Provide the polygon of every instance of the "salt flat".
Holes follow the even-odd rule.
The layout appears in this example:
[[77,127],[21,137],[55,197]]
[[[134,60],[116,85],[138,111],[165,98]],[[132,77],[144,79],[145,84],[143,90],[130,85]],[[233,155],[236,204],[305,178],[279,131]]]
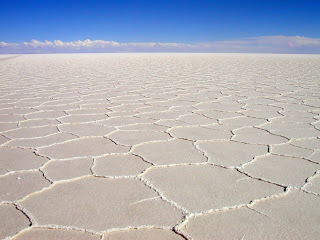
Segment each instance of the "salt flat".
[[311,55],[215,54],[62,54],[58,55],[0,55],[0,238],[5,239],[193,239],[320,239],[320,56]]

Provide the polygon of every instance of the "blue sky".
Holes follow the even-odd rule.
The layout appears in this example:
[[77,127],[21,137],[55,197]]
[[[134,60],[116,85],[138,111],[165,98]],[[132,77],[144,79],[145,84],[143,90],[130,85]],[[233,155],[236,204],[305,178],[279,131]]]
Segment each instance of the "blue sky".
[[[285,40],[286,43],[291,42],[294,46],[299,45],[299,51],[312,52],[309,42],[316,53],[319,49],[318,42],[320,35],[320,1],[315,0],[293,1],[278,0],[234,1],[213,1],[187,1],[167,0],[157,1],[153,0],[143,1],[124,1],[118,0],[114,1],[90,0],[85,1],[57,0],[2,0],[0,10],[0,52],[13,51],[13,46],[7,44],[15,44],[15,51],[22,51],[24,47],[29,51],[35,48],[36,44],[26,46],[21,43],[35,40],[41,42],[58,40],[64,43],[68,42],[83,41],[87,39],[109,41],[120,43],[175,43],[196,46],[193,51],[201,51],[198,43],[233,43],[231,51],[236,51],[237,41],[246,41],[251,38],[243,51],[250,51],[246,48],[251,44],[256,51],[262,51],[256,48],[257,43],[251,39],[261,39],[261,37],[272,37],[272,45],[277,37],[292,37]],[[47,45],[40,44],[43,51],[48,51],[48,48],[58,47],[57,52],[62,51],[61,44]],[[301,37],[307,39],[308,47],[301,48]],[[298,36],[300,43],[296,45],[293,38]],[[63,45],[64,50],[68,51],[72,45]],[[128,50],[127,44],[124,51],[134,51],[134,45]],[[296,52],[296,49],[287,44],[290,51]],[[92,51],[96,51],[97,45],[90,45]],[[213,49],[208,48],[202,51],[215,51],[217,47]],[[84,51],[85,43],[80,49],[73,51]],[[99,49],[103,52],[103,47],[99,45]],[[111,51],[109,46],[105,51]]]

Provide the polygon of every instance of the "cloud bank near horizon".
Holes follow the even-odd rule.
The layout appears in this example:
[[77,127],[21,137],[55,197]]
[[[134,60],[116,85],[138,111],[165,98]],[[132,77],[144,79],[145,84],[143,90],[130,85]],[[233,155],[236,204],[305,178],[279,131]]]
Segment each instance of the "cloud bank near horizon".
[[320,38],[311,38],[299,36],[263,36],[261,37],[257,37],[234,40],[207,42],[191,44],[179,43],[144,42],[121,43],[113,41],[97,40],[89,40],[91,39],[66,42],[58,40],[50,41],[45,41],[31,40],[30,42],[14,43],[0,42],[0,53],[3,54],[40,53],[70,53],[93,52],[211,52],[242,53],[295,53],[318,54],[320,53]]

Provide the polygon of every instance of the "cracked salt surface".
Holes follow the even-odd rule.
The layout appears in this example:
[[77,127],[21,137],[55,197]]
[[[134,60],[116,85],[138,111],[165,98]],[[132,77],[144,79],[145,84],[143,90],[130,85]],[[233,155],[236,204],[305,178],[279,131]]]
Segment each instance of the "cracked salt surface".
[[4,58],[0,64],[0,239],[11,239],[194,239],[318,239],[320,216],[320,131],[319,56],[305,55],[187,54],[65,54],[61,55],[22,55]]

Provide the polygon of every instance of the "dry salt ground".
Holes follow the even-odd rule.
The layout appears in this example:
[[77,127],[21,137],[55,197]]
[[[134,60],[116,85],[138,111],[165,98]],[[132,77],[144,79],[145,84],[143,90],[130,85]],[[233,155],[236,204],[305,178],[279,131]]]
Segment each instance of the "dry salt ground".
[[0,239],[30,239],[166,239],[170,240],[197,239],[253,239],[320,239],[320,55],[204,54],[62,54],[58,55],[0,55]]

